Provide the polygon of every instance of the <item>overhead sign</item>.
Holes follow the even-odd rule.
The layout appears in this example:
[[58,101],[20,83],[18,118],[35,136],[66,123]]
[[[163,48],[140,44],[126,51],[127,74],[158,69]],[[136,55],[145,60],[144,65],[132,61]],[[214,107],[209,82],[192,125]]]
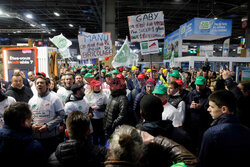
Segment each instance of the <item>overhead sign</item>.
[[141,52],[142,55],[154,54],[158,54],[159,53],[158,40],[154,40],[154,41],[145,42],[141,42],[140,44]]
[[35,73],[38,72],[37,59],[37,48],[33,47],[28,47],[24,48],[4,48],[2,49],[3,57],[4,78],[4,80],[9,81],[11,78],[12,73],[13,75],[14,69],[19,69],[23,71],[27,74],[28,71],[34,71]]
[[139,42],[153,40],[159,39],[163,39],[165,36],[164,16],[163,11],[158,12],[150,13],[136,15],[130,16],[128,16],[128,23],[130,35],[130,38],[131,42]]
[[112,56],[112,45],[111,34],[110,32],[106,32],[104,33],[88,34],[78,35],[78,39],[80,51],[80,53],[82,57],[82,59],[87,59],[100,58],[105,57]]
[[209,41],[217,39],[226,37],[231,36],[232,32],[232,20],[228,19],[220,19],[202,18],[195,18],[180,26],[179,30],[180,32],[180,38],[187,40],[207,40]]

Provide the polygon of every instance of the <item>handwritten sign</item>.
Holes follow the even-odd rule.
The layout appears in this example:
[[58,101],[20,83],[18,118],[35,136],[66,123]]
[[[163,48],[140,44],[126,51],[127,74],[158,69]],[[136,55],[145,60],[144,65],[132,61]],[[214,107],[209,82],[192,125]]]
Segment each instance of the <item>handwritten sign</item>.
[[164,19],[164,15],[162,11],[158,12],[150,13],[136,15],[132,16],[128,16],[128,22],[130,34],[130,38],[131,42],[139,42],[165,38],[165,32]]
[[82,59],[87,59],[100,58],[105,57],[112,56],[112,46],[111,33],[107,32],[105,33],[88,34],[82,35],[78,35],[78,39],[80,51],[80,53],[82,57]]

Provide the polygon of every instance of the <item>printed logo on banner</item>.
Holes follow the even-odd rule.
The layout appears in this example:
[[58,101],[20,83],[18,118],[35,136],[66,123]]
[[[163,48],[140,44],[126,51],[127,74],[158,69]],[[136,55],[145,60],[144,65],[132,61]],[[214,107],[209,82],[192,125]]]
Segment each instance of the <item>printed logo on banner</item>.
[[201,21],[200,25],[200,29],[210,29],[212,27],[213,21]]

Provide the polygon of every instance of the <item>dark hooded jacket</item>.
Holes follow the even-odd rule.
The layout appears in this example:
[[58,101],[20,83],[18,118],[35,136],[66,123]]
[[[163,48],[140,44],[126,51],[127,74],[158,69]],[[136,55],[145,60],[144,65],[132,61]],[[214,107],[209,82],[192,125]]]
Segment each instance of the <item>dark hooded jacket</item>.
[[190,150],[191,150],[191,141],[190,137],[184,130],[179,128],[173,127],[172,122],[173,121],[167,120],[159,120],[161,121],[150,122],[146,122],[146,121],[142,123],[137,125],[137,128],[143,131],[145,131],[152,135],[153,136],[163,136],[173,140],[178,143],[182,145],[186,148]]
[[33,95],[33,94],[30,88],[29,88],[25,86],[22,87],[22,89],[18,89],[11,86],[10,85],[8,89],[5,94],[5,95],[13,97],[17,102],[24,102],[28,103],[30,99]]
[[213,122],[211,127],[204,133],[201,146],[200,155],[199,153],[200,165],[202,167],[219,167],[223,166],[227,167],[244,166],[248,166],[248,159],[250,156],[250,129],[245,126],[241,125],[236,115],[224,114],[218,118]]
[[41,144],[41,143],[36,140],[34,140],[32,136],[32,132],[31,128],[27,128],[23,127],[13,129],[6,125],[4,125],[0,130],[0,158],[1,166],[31,166],[29,167],[33,166],[44,167],[46,164],[46,156],[45,151]]
[[104,116],[104,129],[106,132],[109,137],[113,132],[117,126],[127,123],[128,119],[128,100],[126,96],[126,90],[124,89],[119,89],[118,91],[112,92],[108,100]]
[[104,162],[106,159],[106,155],[108,151],[109,150],[104,147],[96,146],[87,140],[83,140],[80,142],[76,140],[69,140],[59,144],[56,150],[51,156],[49,160],[49,166],[54,167],[72,166],[73,167],[77,166],[94,167],[100,167],[104,166]]

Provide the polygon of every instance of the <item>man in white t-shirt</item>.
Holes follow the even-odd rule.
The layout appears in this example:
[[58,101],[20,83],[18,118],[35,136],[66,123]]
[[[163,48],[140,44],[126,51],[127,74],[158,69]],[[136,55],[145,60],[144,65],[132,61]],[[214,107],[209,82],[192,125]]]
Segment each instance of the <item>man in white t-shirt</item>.
[[167,102],[167,87],[165,85],[159,84],[157,85],[156,85],[153,92],[151,93],[155,94],[153,95],[161,99],[164,109],[164,111],[162,113],[162,120],[171,120],[174,127],[178,127],[182,126],[182,122],[180,118],[180,115],[177,109]]
[[59,87],[59,88],[57,92],[58,97],[60,98],[62,103],[63,103],[64,106],[65,104],[66,98],[72,93],[71,88],[71,87],[74,83],[74,78],[73,74],[69,73],[65,74],[63,75],[65,75],[64,82],[64,87]]
[[33,117],[33,122],[32,126],[33,134],[34,138],[38,140],[42,143],[46,150],[48,154],[52,153],[60,142],[63,142],[57,139],[59,139],[60,131],[61,133],[60,124],[62,123],[65,116],[64,108],[62,103],[58,96],[54,93],[49,92],[49,84],[50,83],[46,82],[46,78],[40,76],[36,78],[35,83],[38,94],[35,95],[30,99],[28,104],[31,106],[31,109]]
[[1,129],[4,123],[3,116],[3,115],[6,108],[8,108],[9,105],[17,101],[12,97],[10,96],[6,96],[0,89],[0,127]]
[[[71,88],[71,89],[73,93],[69,95],[67,99],[66,98],[65,106],[64,108],[66,117],[73,111],[79,111],[83,113],[89,117],[90,119],[93,115],[92,110],[91,110],[89,105],[88,105],[83,97],[84,97],[85,93],[84,84],[82,83],[75,83]],[[90,133],[94,132],[93,131],[93,128],[91,122],[90,124]],[[65,119],[66,121],[66,118]]]

